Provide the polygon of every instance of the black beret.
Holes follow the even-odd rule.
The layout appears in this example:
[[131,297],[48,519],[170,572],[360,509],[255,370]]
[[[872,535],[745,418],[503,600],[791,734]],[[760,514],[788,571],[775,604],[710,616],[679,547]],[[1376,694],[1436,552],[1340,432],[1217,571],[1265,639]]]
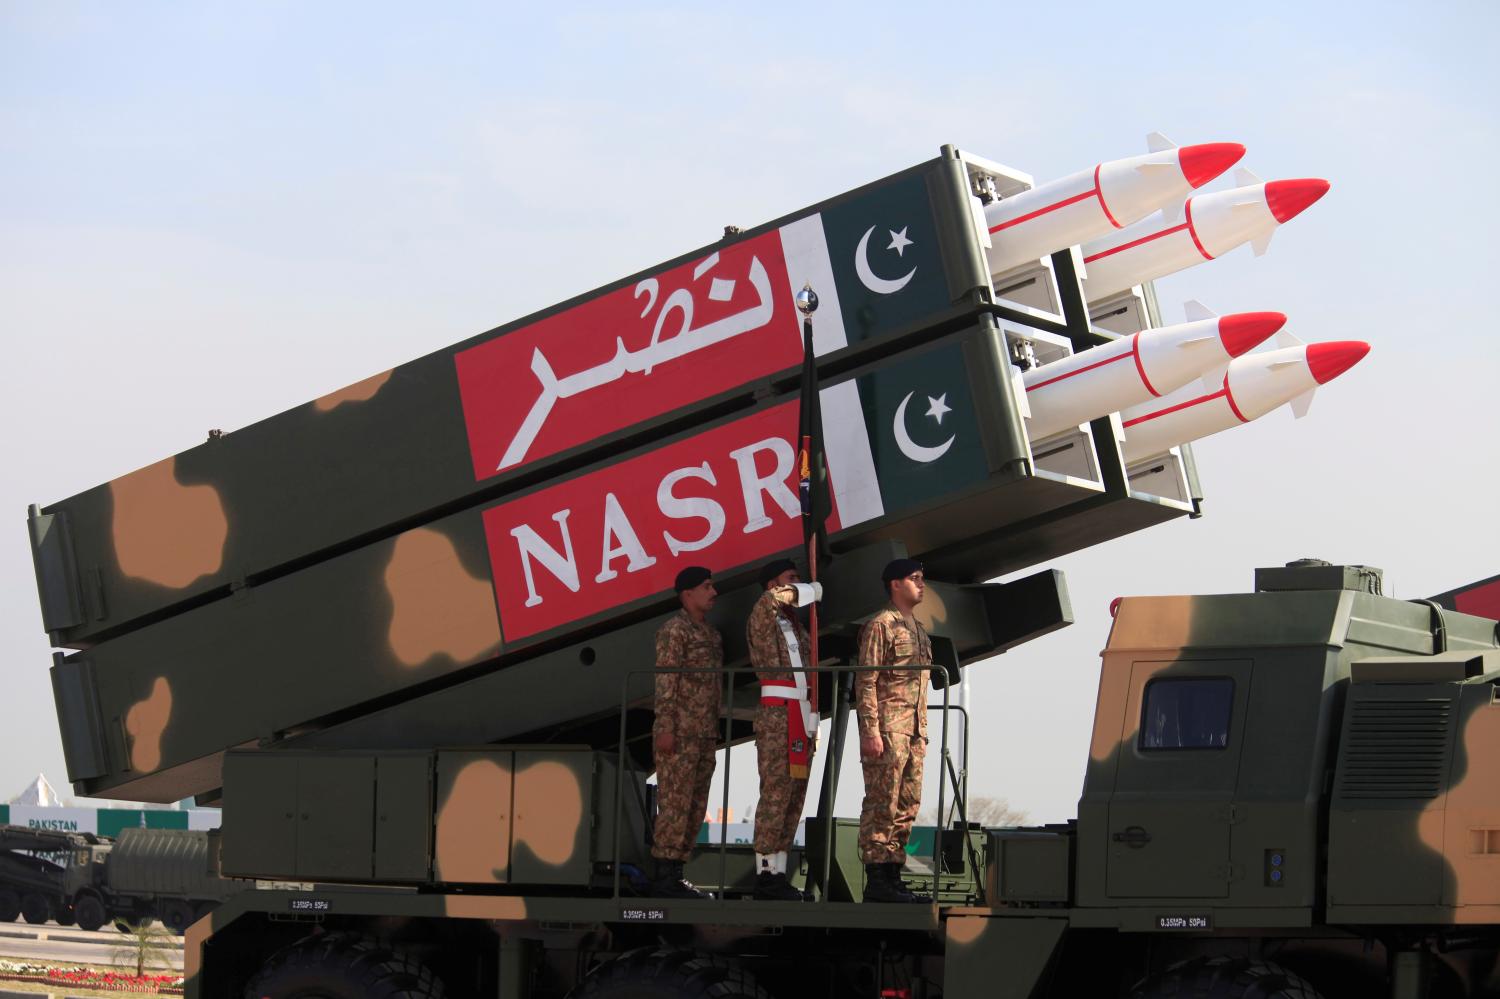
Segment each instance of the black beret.
[[713,573],[710,569],[700,566],[687,566],[677,574],[674,584],[674,590],[678,593],[694,588],[711,579]]
[[916,572],[923,570],[923,564],[918,560],[907,558],[899,558],[889,562],[885,567],[882,573],[882,581],[887,584],[893,581],[902,579]]
[[796,569],[796,565],[790,558],[780,558],[767,563],[760,568],[758,575],[758,582],[763,587],[778,576],[787,571]]

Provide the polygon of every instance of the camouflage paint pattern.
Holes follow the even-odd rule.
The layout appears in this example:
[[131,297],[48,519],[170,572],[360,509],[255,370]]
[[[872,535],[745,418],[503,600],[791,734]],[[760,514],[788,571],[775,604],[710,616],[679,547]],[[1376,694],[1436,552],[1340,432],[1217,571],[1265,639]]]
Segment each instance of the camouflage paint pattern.
[[685,862],[690,859],[706,814],[710,786],[715,769],[716,740],[677,734],[675,752],[657,759],[657,811],[652,842],[652,855],[659,859]]
[[[1500,710],[1493,705],[1499,672],[1444,686],[1417,682],[1439,646],[1432,607],[1365,592],[1278,584],[1273,590],[1241,595],[1128,598],[1119,603],[1103,661],[1079,825],[1077,878],[1078,904],[1086,907],[1171,906],[1251,906],[1310,911],[1316,900],[1320,813],[1331,806],[1324,780],[1352,749],[1338,726],[1351,717],[1345,700],[1373,696],[1423,702],[1453,700],[1453,765],[1439,794],[1403,800],[1400,790],[1348,797],[1342,776],[1333,792],[1327,857],[1329,921],[1444,924],[1495,922],[1500,905],[1500,866],[1490,854],[1489,830],[1500,823],[1500,782],[1494,769],[1475,765],[1500,749]],[[1150,685],[1161,680],[1232,679],[1234,692],[1226,746],[1178,752],[1143,747],[1141,725]],[[1494,623],[1445,611],[1442,622],[1449,657],[1464,660],[1498,644]],[[1408,694],[1396,680],[1350,685],[1352,663],[1393,655],[1413,664]],[[1418,754],[1390,772],[1404,775],[1425,765],[1422,741],[1386,752]],[[1270,856],[1284,858],[1279,881],[1270,881]],[[1173,839],[1186,828],[1192,840]],[[1158,890],[1143,893],[1141,879]]]
[[200,579],[217,574],[223,565],[228,523],[220,495],[212,485],[183,485],[176,476],[177,458],[169,458],[125,476],[108,484],[114,513],[111,528],[115,558],[122,576],[174,591],[181,591]]
[[[705,416],[754,409],[766,383],[794,387],[800,358],[800,332],[791,305],[794,272],[824,284],[825,316],[840,313],[846,335],[819,348],[827,362],[847,367],[890,350],[887,340],[916,340],[929,328],[977,315],[970,292],[987,286],[963,189],[950,161],[940,158],[685,255],[353,384],[46,508],[65,515],[77,558],[71,570],[88,589],[89,613],[59,636],[67,648],[82,648],[195,596],[221,596],[232,587],[391,533],[576,468],[583,463],[701,423]],[[694,291],[680,329],[690,331],[695,304],[700,326],[713,325],[714,313],[738,309],[751,285],[773,298],[762,303],[774,315],[778,344],[725,340],[693,364],[687,381],[713,383],[699,395],[652,391],[678,361],[661,364],[656,381],[627,392],[634,415],[543,458],[495,472],[490,464],[477,471],[471,442],[459,360],[537,330],[613,329],[608,335],[571,348],[576,363],[627,346],[638,353],[672,337],[679,292]],[[903,254],[904,267],[919,253],[923,262],[900,295],[875,294],[853,279],[856,229],[897,201],[916,243]],[[715,261],[755,253],[771,262],[760,278],[714,270]],[[505,370],[502,394],[519,397],[539,390],[524,361]],[[595,315],[610,302],[622,323],[616,330]],[[722,363],[724,350],[748,352],[749,363]],[[662,307],[655,331],[642,308]],[[796,254],[779,259],[794,231]],[[481,395],[496,396],[496,387],[485,382]]]

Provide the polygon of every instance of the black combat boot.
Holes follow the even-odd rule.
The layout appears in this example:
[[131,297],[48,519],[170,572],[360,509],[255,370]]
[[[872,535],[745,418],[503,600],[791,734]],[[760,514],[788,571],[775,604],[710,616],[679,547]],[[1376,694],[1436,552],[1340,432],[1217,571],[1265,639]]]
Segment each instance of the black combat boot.
[[865,902],[899,903],[915,901],[910,892],[905,890],[898,880],[893,879],[890,864],[865,864],[867,878],[863,898]]
[[652,897],[680,899],[708,899],[712,896],[696,887],[684,877],[684,864],[680,861],[658,860],[656,864],[656,876],[649,886],[649,893]]
[[924,893],[914,891],[902,879],[903,864],[894,862],[886,865],[888,870],[888,876],[891,883],[897,890],[907,896],[904,900],[908,902],[927,904],[932,902],[932,898]]
[[791,884],[785,873],[766,871],[761,871],[757,876],[753,898],[761,900],[805,901],[806,896]]

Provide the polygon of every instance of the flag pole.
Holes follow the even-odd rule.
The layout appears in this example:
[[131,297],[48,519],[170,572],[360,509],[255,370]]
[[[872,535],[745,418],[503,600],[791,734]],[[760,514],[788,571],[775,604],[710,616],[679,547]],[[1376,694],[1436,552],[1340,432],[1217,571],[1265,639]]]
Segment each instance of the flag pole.
[[[812,368],[811,377],[815,378],[812,314],[818,307],[818,296],[809,283],[796,294],[795,305],[803,317],[804,362],[804,382],[809,377],[808,368]],[[812,528],[809,505],[804,500],[804,535],[810,583],[818,581],[817,551],[819,540],[817,531]],[[815,668],[819,663],[819,603],[814,600],[809,609],[809,664]],[[811,441],[805,436],[799,443],[803,462],[809,462]],[[821,428],[803,427],[803,434],[815,433],[821,435]],[[801,471],[802,481],[807,483],[810,470],[804,467]],[[817,673],[808,678],[815,684],[818,679]],[[815,382],[811,387],[811,392],[818,392]],[[804,408],[810,401],[804,398],[801,403]],[[804,384],[804,395],[809,387]]]

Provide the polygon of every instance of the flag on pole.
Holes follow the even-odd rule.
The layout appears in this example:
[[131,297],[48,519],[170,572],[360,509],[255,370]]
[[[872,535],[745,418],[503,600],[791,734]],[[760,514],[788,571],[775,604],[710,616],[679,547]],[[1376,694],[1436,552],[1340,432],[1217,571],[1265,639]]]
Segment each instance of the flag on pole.
[[798,461],[799,490],[804,531],[804,542],[810,558],[809,571],[812,579],[816,580],[816,568],[812,561],[814,551],[825,560],[828,556],[826,522],[832,510],[826,459],[823,443],[822,425],[815,357],[813,347],[811,318],[805,316],[803,325],[804,353],[800,397]]

